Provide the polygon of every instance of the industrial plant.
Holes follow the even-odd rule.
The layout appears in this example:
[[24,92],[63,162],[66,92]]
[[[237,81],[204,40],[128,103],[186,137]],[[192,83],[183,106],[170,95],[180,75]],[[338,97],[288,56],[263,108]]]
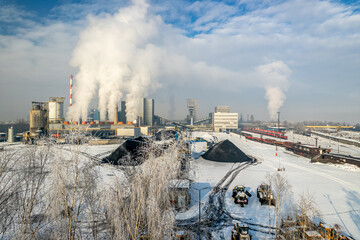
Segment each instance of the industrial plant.
[[[114,181],[124,182],[124,179],[116,178],[115,174],[132,171],[142,176],[147,173],[142,168],[151,170],[145,181],[159,181],[151,185],[163,187],[161,198],[151,199],[157,203],[162,199],[166,199],[161,210],[174,212],[170,239],[202,239],[203,235],[210,239],[265,239],[307,239],[352,240],[351,235],[339,230],[337,220],[330,217],[332,213],[321,216],[321,221],[310,219],[306,212],[291,214],[289,208],[283,216],[277,212],[282,201],[289,203],[291,199],[279,193],[276,181],[280,179],[286,185],[285,172],[297,189],[301,189],[304,184],[325,195],[329,192],[322,187],[323,182],[336,180],[335,189],[358,189],[348,180],[356,177],[351,171],[357,171],[360,166],[360,127],[335,124],[320,125],[315,122],[293,123],[281,120],[279,111],[276,120],[264,122],[255,119],[254,115],[234,112],[229,104],[214,106],[214,111],[201,117],[201,102],[193,98],[184,100],[184,108],[186,115],[180,120],[168,119],[155,113],[156,100],[151,98],[140,98],[135,101],[126,98],[114,104],[105,112],[100,108],[88,108],[86,113],[75,119],[64,113],[65,97],[50,97],[45,101],[33,101],[29,110],[29,122],[13,123],[0,125],[0,151],[5,153],[23,146],[32,147],[53,146],[56,151],[74,152],[80,155],[93,166],[99,166],[98,174],[106,176],[98,180],[102,184]],[[146,202],[152,192],[145,186],[141,201],[137,196],[125,196],[138,205],[138,201]],[[137,234],[134,239],[148,239],[156,234],[145,226],[143,231]],[[95,226],[100,222],[112,223],[105,217],[114,207],[102,206],[106,214],[97,221],[89,220]],[[73,95],[73,78],[71,74],[70,79],[70,100],[69,109],[74,108]],[[137,179],[133,176],[125,181],[130,181],[131,192],[139,191],[138,183],[131,185]],[[71,217],[72,208],[67,206],[59,212],[61,216]],[[345,227],[354,223],[348,215],[342,223]],[[91,150],[83,151],[70,149],[75,146],[84,146]],[[103,236],[109,233],[109,229],[99,230]],[[352,211],[348,206],[343,212],[351,215]],[[306,177],[299,183],[299,172]],[[329,212],[329,206],[325,204],[321,209]],[[129,117],[129,112],[136,113],[136,117]],[[332,195],[339,207],[339,199]],[[129,208],[130,217],[135,209]],[[225,222],[229,225],[220,228]],[[283,192],[291,187],[285,186]],[[357,229],[351,228],[353,234]],[[337,173],[342,179],[338,180]],[[331,172],[333,176],[324,172]],[[103,204],[100,200],[97,204]]]

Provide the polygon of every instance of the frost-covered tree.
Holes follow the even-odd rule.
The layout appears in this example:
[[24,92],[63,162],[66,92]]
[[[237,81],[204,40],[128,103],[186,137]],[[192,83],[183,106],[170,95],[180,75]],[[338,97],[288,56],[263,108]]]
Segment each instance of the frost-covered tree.
[[[80,153],[84,151],[80,145],[68,145],[63,148],[62,151],[55,151],[55,155],[48,181],[49,185],[47,189],[48,195],[48,204],[51,205],[51,211],[49,211],[49,218],[52,228],[52,237],[56,239],[79,239],[83,234],[80,229],[84,227],[83,222],[91,221],[91,215],[88,214],[88,200],[90,201],[96,188],[95,173],[92,162],[88,161],[82,157]],[[94,234],[96,235],[96,230],[93,225],[92,229]]]
[[318,217],[320,213],[314,198],[314,194],[313,194],[308,191],[306,191],[301,194],[298,201],[297,206],[296,218],[299,226],[300,226],[302,234],[302,239],[305,239],[305,231],[314,228],[314,224],[312,220],[314,217]]
[[[179,172],[179,159],[178,150],[175,144],[171,145],[166,149],[149,143],[143,150],[146,154],[147,159],[142,165],[128,169],[127,185],[123,185],[121,180],[107,193],[106,207],[107,219],[112,235],[113,239],[137,239],[142,235],[148,236],[151,239],[169,239],[173,233],[174,223],[174,215],[170,205],[169,181],[177,177]],[[159,157],[159,151],[162,152]]]
[[[273,191],[275,199],[275,226],[276,228],[275,239],[277,239],[279,226],[280,226],[280,213],[284,204],[286,200],[291,198],[292,194],[291,190],[291,186],[285,176],[284,173],[275,172],[271,174],[268,174],[266,177],[267,181]],[[270,223],[270,206],[269,208],[269,225]]]
[[16,216],[17,212],[19,199],[18,197],[20,190],[21,185],[20,183],[22,178],[20,173],[16,169],[16,165],[20,157],[16,153],[15,151],[4,151],[0,153],[0,220],[0,238],[3,238],[10,231],[13,226],[14,220]]

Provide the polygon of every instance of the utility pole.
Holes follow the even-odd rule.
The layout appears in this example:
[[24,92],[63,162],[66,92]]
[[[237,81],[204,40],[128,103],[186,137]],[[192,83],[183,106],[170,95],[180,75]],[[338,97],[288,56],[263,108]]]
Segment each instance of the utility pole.
[[206,187],[198,189],[196,188],[192,188],[198,191],[198,200],[199,206],[198,204],[199,211],[198,226],[199,230],[198,228],[199,240],[200,238],[200,230],[201,214],[201,192],[202,190],[210,188],[211,187]]

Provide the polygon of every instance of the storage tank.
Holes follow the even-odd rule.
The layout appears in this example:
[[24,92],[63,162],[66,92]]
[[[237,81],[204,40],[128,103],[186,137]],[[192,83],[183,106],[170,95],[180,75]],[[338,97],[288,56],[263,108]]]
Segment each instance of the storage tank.
[[144,112],[143,116],[144,116],[143,122],[145,126],[153,126],[154,120],[154,99],[150,99],[144,98]]
[[64,98],[62,97],[50,97],[48,104],[49,112],[49,122],[57,122],[62,121],[64,120],[63,111]]
[[42,131],[46,130],[47,120],[47,108],[46,103],[42,102],[32,102],[32,107],[30,111],[30,132],[33,133],[34,133],[39,130],[43,130]]
[[10,143],[14,142],[14,130],[12,125],[8,130],[8,142]]

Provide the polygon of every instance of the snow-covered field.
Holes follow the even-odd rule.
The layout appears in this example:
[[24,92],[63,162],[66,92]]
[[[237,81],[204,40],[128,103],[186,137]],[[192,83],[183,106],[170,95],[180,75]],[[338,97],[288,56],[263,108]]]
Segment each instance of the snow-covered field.
[[[321,219],[328,224],[339,224],[345,232],[349,233],[356,239],[360,239],[360,169],[352,165],[311,164],[309,159],[295,155],[279,147],[276,151],[276,147],[247,140],[243,137],[236,134],[194,132],[192,137],[202,137],[208,140],[220,140],[228,139],[247,154],[256,158],[259,162],[250,165],[239,172],[229,186],[224,196],[224,209],[233,219],[245,221],[252,229],[253,239],[268,239],[267,229],[258,225],[269,226],[268,206],[261,206],[256,196],[256,188],[264,181],[267,174],[276,172],[280,162],[280,167],[284,169],[283,174],[291,185],[292,200],[287,202],[284,212],[291,210],[289,202],[294,204],[298,201],[300,194],[308,191],[312,194],[319,210]],[[196,223],[198,218],[198,209],[199,203],[198,198],[199,190],[201,195],[201,203],[202,215],[205,219],[209,209],[209,197],[214,191],[213,187],[232,169],[240,166],[240,164],[216,162],[206,160],[199,156],[202,151],[206,150],[205,142],[197,142],[192,147],[193,155],[197,159],[191,160],[190,175],[193,181],[190,191],[191,195],[190,207],[188,211],[175,215],[178,220],[191,220],[192,223]],[[102,164],[97,166],[99,181],[108,186],[112,184],[116,176],[126,179],[121,170],[112,166]],[[332,151],[336,153],[339,147],[340,153],[356,156],[360,156],[360,148],[348,145],[330,142],[326,139],[318,137],[318,145],[325,147],[331,147]],[[248,204],[244,208],[234,204],[231,194],[233,187],[240,184],[245,185],[252,195]],[[89,155],[102,158],[118,147],[118,144],[97,146],[83,145],[81,150]],[[212,231],[212,239],[230,239],[232,222],[220,226]],[[289,133],[289,141],[299,141],[306,144],[315,144],[315,138]],[[26,149],[27,145],[17,144],[12,146],[7,146],[8,149]],[[271,207],[271,225],[274,226],[274,207]],[[64,150],[69,146],[58,146],[60,152],[69,152]]]
[[[225,195],[225,203],[226,209],[231,215],[237,219],[242,219],[248,223],[255,224],[268,225],[268,206],[261,206],[256,197],[256,189],[265,179],[267,173],[272,173],[276,171],[279,165],[279,157],[280,159],[280,166],[286,170],[282,172],[292,187],[292,203],[296,203],[303,192],[310,192],[314,197],[314,199],[320,211],[320,218],[325,222],[329,224],[339,224],[344,232],[351,234],[356,239],[360,238],[360,169],[354,166],[348,165],[313,164],[309,162],[309,159],[292,154],[284,149],[273,146],[250,141],[236,134],[211,133],[220,140],[228,139],[232,142],[244,152],[256,158],[261,163],[256,165],[252,165],[239,173],[229,187]],[[226,163],[210,161],[204,159],[200,157],[192,162],[191,167],[191,171],[194,180],[193,187],[197,188],[214,187],[234,165],[233,163]],[[243,208],[234,204],[231,196],[231,192],[234,186],[240,184],[245,185],[252,195],[248,205]],[[188,212],[179,214],[177,218],[182,219],[198,214],[198,190],[192,190],[192,206]],[[345,153],[360,156],[360,149],[356,147],[340,144],[340,149]],[[300,141],[304,143],[315,141],[312,137],[308,137],[294,134],[296,135],[290,135],[289,140]],[[208,188],[202,190],[201,201],[203,204],[207,202],[212,189]],[[264,239],[268,237],[266,233],[252,231],[253,236],[257,239]],[[231,227],[224,227],[223,231],[218,238],[229,237]],[[325,147],[329,140],[324,140],[320,138],[317,143]],[[197,132],[193,135],[201,137],[203,133]],[[290,210],[290,204],[287,204],[287,210]],[[212,237],[216,238],[216,234]]]

